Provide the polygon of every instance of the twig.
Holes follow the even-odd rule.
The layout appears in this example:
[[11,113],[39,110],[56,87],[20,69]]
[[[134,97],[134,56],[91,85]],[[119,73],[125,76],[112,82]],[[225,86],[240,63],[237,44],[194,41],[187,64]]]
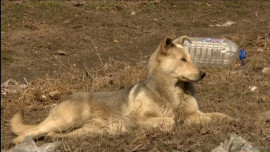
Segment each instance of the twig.
[[26,89],[20,98],[17,100],[15,101],[20,101],[24,96],[27,90],[28,89]]
[[73,71],[71,72],[75,72],[75,68],[74,67],[70,62],[69,57],[68,59],[68,63],[70,67],[70,69]]
[[27,86],[29,84],[26,78],[24,76],[23,78],[26,83]]
[[116,57],[119,59],[126,60],[134,61],[135,62],[139,62],[140,60],[133,59],[120,57]]
[[94,42],[90,36],[89,38],[92,44],[93,45],[97,55],[102,65],[104,65],[104,64],[99,54],[96,46]]
[[117,71],[119,71],[119,70],[115,68],[115,67],[110,64],[109,65],[110,67]]
[[64,68],[68,69],[57,57],[55,54],[54,56],[57,60]]

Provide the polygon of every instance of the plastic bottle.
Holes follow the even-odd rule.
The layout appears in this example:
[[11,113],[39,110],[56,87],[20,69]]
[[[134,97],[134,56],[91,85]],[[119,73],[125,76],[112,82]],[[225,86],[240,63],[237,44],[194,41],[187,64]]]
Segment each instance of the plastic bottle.
[[246,58],[246,51],[242,50],[238,50],[238,46],[233,42],[227,39],[210,38],[196,37],[190,37],[192,43],[188,42],[190,41],[185,41],[183,45],[186,50],[190,53],[191,58],[194,63],[202,67],[220,67],[224,68],[232,66],[240,59],[242,61],[242,65],[244,65],[244,61],[242,60]]

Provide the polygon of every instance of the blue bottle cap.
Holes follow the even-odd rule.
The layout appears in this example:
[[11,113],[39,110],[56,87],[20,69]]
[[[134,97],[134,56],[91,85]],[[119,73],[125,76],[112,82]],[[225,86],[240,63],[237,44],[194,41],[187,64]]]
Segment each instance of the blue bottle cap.
[[245,64],[243,59],[246,59],[246,51],[244,50],[240,50],[239,53],[239,58],[241,61],[241,65],[244,66]]

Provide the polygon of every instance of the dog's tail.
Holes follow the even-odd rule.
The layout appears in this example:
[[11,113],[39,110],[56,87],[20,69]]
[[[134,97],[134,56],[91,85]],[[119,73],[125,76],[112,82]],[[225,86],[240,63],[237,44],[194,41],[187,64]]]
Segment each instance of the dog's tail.
[[11,119],[10,123],[12,132],[17,135],[20,135],[21,134],[25,131],[29,129],[38,126],[36,125],[27,125],[23,124],[23,111],[20,111],[16,112],[14,116]]

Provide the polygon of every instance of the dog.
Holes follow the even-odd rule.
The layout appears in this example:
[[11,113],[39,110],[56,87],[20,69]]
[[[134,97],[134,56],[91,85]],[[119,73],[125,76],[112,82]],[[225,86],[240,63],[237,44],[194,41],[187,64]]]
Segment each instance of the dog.
[[49,138],[79,137],[85,135],[108,133],[114,135],[128,131],[139,127],[144,128],[159,128],[163,131],[170,131],[176,123],[176,119],[180,113],[185,125],[204,123],[208,123],[220,119],[233,119],[223,113],[204,113],[199,110],[196,98],[194,83],[203,79],[206,74],[197,67],[191,60],[189,53],[184,49],[183,44],[185,40],[190,41],[186,35],[175,39],[168,37],[161,41],[158,47],[150,57],[147,68],[147,75],[146,79],[128,88],[119,91],[107,92],[81,92],[70,95],[67,99],[52,109],[46,119],[37,125],[27,125],[22,123],[23,119],[23,112],[17,112],[11,119],[11,129],[14,134],[19,135],[11,142],[18,144],[22,142],[26,136],[30,136],[34,138],[45,136]]

